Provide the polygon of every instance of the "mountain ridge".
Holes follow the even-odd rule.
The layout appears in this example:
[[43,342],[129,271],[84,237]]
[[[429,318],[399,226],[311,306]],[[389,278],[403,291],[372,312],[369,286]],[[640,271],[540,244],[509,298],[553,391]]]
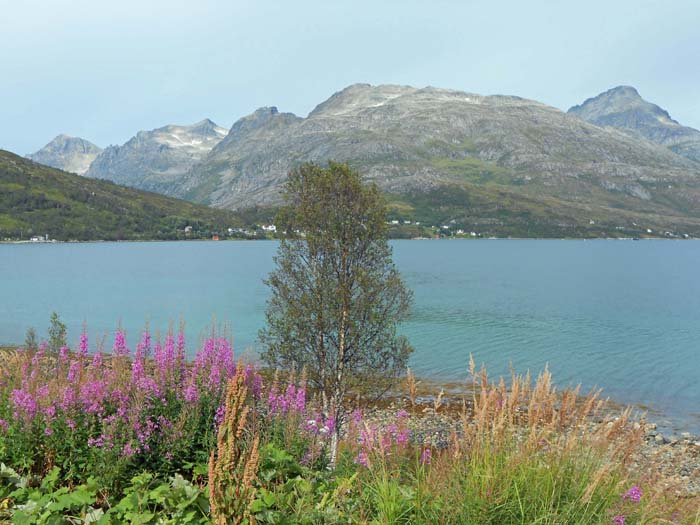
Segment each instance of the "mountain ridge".
[[180,125],[170,124],[151,130],[142,130],[122,145],[113,145],[106,148],[95,159],[86,173],[89,177],[109,180],[146,190],[168,194],[168,187],[194,164],[201,159],[220,141],[225,137],[227,130],[218,126],[208,118],[190,125]]

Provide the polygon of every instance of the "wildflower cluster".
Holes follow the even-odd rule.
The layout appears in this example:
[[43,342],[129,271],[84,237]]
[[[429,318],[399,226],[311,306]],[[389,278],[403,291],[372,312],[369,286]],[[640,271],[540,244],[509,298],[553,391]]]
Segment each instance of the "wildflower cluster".
[[[643,492],[641,488],[637,485],[632,485],[622,496],[622,503],[627,502],[634,504],[638,504],[642,501]],[[628,518],[628,514],[618,514],[612,518],[614,525],[625,525]]]
[[394,420],[387,425],[383,426],[367,423],[364,419],[361,411],[357,410],[351,414],[349,429],[350,444],[357,447],[354,463],[367,467],[371,467],[372,463],[378,460],[385,460],[394,455],[400,455],[407,450],[410,438],[410,431],[407,425],[408,414],[405,410],[401,410],[396,413]]
[[[214,336],[207,338],[190,363],[186,361],[185,333],[168,334],[163,341],[153,339],[149,331],[144,331],[133,354],[128,346],[124,332],[118,330],[115,335],[112,353],[107,356],[98,350],[91,356],[87,334],[83,333],[76,353],[65,347],[52,356],[42,344],[37,351],[19,350],[18,357],[19,367],[3,369],[0,374],[0,437],[4,455],[14,464],[23,464],[30,472],[44,472],[54,464],[66,465],[66,478],[81,481],[97,467],[110,472],[113,480],[127,475],[138,464],[147,464],[156,470],[168,472],[187,462],[204,459],[215,441],[217,412],[223,404],[226,381],[237,372],[232,346],[226,338]],[[252,392],[260,396],[261,378],[253,368],[247,367],[244,374]]]

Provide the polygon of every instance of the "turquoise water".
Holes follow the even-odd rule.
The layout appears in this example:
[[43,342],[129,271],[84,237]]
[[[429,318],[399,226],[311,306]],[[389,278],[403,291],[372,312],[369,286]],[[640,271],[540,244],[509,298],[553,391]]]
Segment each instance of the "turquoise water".
[[[510,361],[518,371],[540,371],[547,363],[560,384],[581,383],[587,388],[598,385],[611,399],[649,406],[661,423],[700,434],[700,242],[646,241],[397,241],[393,243],[396,263],[416,296],[411,319],[401,328],[416,348],[411,365],[420,375],[451,381],[465,378],[469,352],[493,374],[507,373]],[[193,340],[214,318],[231,323],[238,353],[254,353],[257,330],[262,326],[267,291],[262,281],[272,267],[275,242],[190,242],[186,243],[123,243],[0,245],[0,343],[22,342],[27,326],[35,326],[43,336],[51,311],[57,310],[68,326],[71,342],[77,342],[82,324],[86,322],[93,342],[106,337],[105,348],[111,348],[111,335],[119,322],[127,329],[131,344],[147,321],[153,331],[166,331],[170,320],[186,319],[189,339]]]

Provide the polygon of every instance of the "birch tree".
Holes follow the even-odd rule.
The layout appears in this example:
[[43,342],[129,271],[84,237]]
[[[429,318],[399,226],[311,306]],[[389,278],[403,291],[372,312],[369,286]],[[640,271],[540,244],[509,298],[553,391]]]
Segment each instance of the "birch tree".
[[412,295],[403,282],[392,260],[392,251],[386,239],[386,202],[376,186],[363,184],[359,175],[344,164],[330,163],[327,168],[312,164],[303,165],[289,174],[284,194],[286,204],[277,217],[278,231],[286,231],[275,258],[275,267],[266,282],[271,291],[266,314],[267,325],[259,335],[264,347],[262,358],[271,368],[306,370],[309,385],[320,394],[324,415],[335,420],[335,431],[331,440],[331,463],[335,465],[339,433],[346,418],[345,401],[352,395],[360,395],[367,399],[380,397],[390,387],[405,369],[411,348],[406,339],[397,335],[397,326],[408,314]]

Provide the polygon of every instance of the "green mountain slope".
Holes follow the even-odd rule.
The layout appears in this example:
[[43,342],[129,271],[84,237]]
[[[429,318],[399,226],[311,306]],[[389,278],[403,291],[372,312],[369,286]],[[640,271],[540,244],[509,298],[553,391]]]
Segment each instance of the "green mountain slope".
[[186,225],[193,228],[187,237],[205,237],[225,232],[228,227],[241,225],[240,218],[231,212],[214,209],[180,200],[117,185],[111,182],[83,177],[38,164],[9,152],[0,149],[0,239],[26,239],[35,235],[45,235],[58,240],[184,239]]

